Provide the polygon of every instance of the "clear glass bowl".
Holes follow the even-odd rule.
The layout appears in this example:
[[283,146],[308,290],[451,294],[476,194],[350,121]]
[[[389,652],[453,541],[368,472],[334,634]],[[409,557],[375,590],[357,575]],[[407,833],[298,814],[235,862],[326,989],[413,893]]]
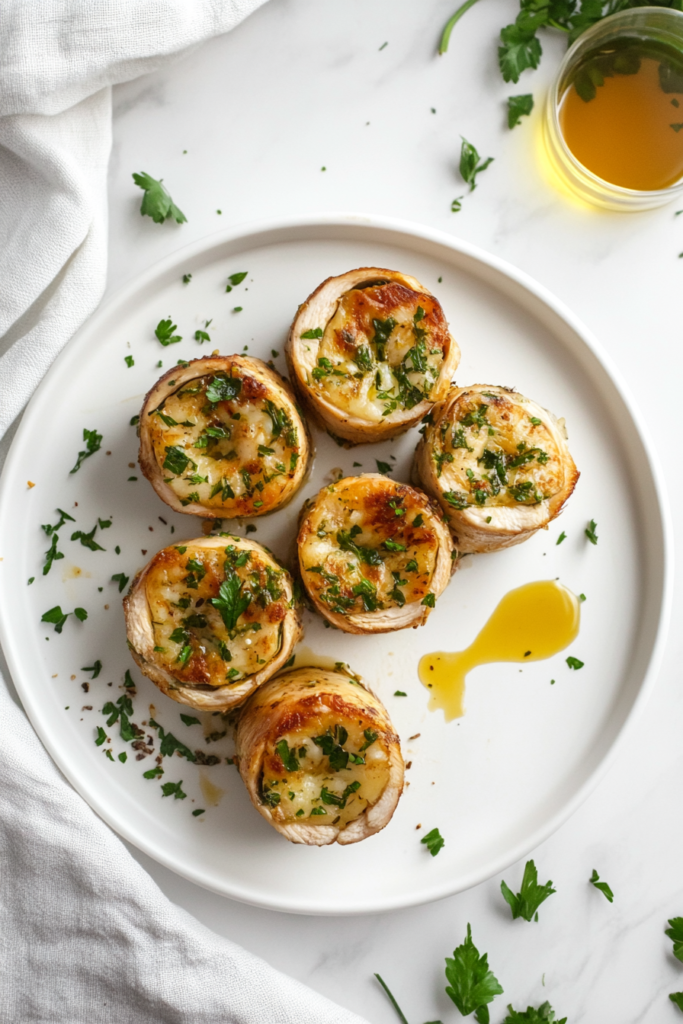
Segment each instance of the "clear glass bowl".
[[576,67],[590,50],[624,36],[667,44],[683,52],[683,12],[659,7],[643,7],[617,13],[602,20],[582,34],[567,52],[548,95],[544,123],[544,142],[551,164],[561,180],[585,201],[608,209],[626,212],[635,212],[661,206],[683,195],[683,178],[666,188],[649,191],[632,190],[603,180],[580,163],[568,147],[562,134],[559,117],[560,101]]

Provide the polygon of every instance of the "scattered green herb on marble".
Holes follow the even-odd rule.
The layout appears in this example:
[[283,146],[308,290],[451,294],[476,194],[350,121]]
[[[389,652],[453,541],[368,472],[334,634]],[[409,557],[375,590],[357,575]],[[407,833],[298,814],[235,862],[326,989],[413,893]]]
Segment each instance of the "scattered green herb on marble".
[[170,195],[163,184],[163,179],[156,180],[145,172],[131,174],[134,182],[144,193],[140,209],[141,215],[151,217],[155,223],[162,223],[170,218],[179,224],[185,223],[187,219],[183,213],[174,203]]
[[515,1011],[511,1005],[508,1005],[508,1013],[501,1024],[567,1024],[567,1016],[557,1021],[555,1012],[547,1000],[537,1008],[528,1006],[526,1011]]
[[607,900],[612,903],[614,899],[614,894],[607,882],[601,881],[596,869],[593,869],[589,882],[597,889],[601,891]]
[[381,976],[377,973],[373,974],[382,987],[399,1018],[402,1024],[409,1024],[395,998]]
[[512,912],[513,919],[522,918],[527,921],[531,922],[541,904],[551,895],[556,892],[551,881],[539,886],[537,871],[534,861],[530,860],[526,863],[520,892],[515,895],[503,880],[501,884],[501,891]]
[[464,1017],[475,1012],[475,1019],[482,1024],[486,1024],[489,1020],[488,1006],[498,994],[502,994],[504,990],[488,966],[487,954],[480,955],[472,940],[471,927],[468,922],[467,935],[463,943],[454,950],[452,958],[446,958],[445,975],[449,983],[446,992]]
[[509,130],[521,124],[521,117],[530,115],[534,106],[533,94],[518,95],[507,97],[507,116]]
[[494,157],[490,157],[482,161],[476,148],[463,137],[462,142],[459,168],[462,178],[470,187],[470,192],[476,188],[476,179],[477,175],[486,170],[493,161]]
[[665,934],[673,941],[673,956],[683,963],[683,917],[676,917],[668,920],[669,928],[665,930]]

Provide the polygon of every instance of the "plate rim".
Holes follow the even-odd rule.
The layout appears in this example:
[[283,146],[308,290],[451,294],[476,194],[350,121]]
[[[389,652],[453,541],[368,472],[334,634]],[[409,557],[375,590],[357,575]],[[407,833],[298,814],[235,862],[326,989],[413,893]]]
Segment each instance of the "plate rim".
[[[673,528],[664,477],[644,419],[617,367],[593,334],[562,300],[524,271],[480,247],[437,228],[401,218],[379,215],[330,211],[306,215],[293,215],[240,223],[180,247],[122,283],[101,303],[64,346],[27,404],[9,450],[0,480],[0,521],[8,498],[8,482],[25,433],[30,431],[52,370],[97,320],[129,302],[142,290],[186,261],[231,243],[244,242],[244,249],[258,244],[258,237],[271,233],[280,234],[285,242],[287,232],[328,228],[384,231],[408,239],[417,239],[442,247],[498,273],[548,308],[573,332],[608,376],[632,423],[652,475],[656,514],[649,517],[648,530],[656,533],[661,550],[660,584],[657,589],[660,611],[649,657],[637,692],[620,728],[583,784],[539,827],[480,869],[473,869],[456,884],[441,882],[419,893],[381,898],[373,905],[317,908],[292,904],[290,899],[261,898],[250,889],[241,885],[219,886],[205,872],[186,864],[179,864],[134,829],[128,828],[124,817],[110,810],[62,759],[34,704],[31,685],[24,682],[14,642],[5,624],[8,618],[0,613],[0,642],[16,689],[31,725],[60,771],[93,811],[120,837],[163,866],[203,888],[240,902],[274,911],[315,916],[355,916],[370,913],[384,913],[430,903],[467,890],[495,876],[542,844],[574,814],[608,773],[644,709],[654,687],[663,658],[671,614],[673,594]],[[0,608],[4,602],[4,587],[0,584]]]

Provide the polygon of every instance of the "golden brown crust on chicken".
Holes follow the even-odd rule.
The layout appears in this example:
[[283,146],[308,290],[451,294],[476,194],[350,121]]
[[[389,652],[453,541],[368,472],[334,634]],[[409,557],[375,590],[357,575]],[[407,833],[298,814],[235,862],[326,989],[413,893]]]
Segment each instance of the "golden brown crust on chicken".
[[238,518],[259,516],[275,510],[291,499],[304,479],[310,455],[310,443],[307,430],[297,410],[293,392],[283,378],[259,359],[235,355],[204,357],[168,371],[155,384],[146,397],[139,419],[139,465],[161,499],[176,511],[211,518]]
[[579,474],[569,451],[563,421],[558,421],[553,414],[511,389],[486,385],[475,385],[465,388],[453,387],[445,400],[436,408],[415,453],[414,478],[441,505],[458,551],[463,553],[493,551],[523,542],[558,516],[575,487]]
[[449,580],[454,567],[452,542],[438,507],[421,491],[378,474],[365,474],[342,479],[322,489],[304,509],[297,541],[301,576],[310,599],[324,617],[343,631],[351,633],[379,633],[423,625]]
[[201,710],[226,711],[235,708],[283,667],[302,635],[300,606],[294,599],[292,578],[265,548],[251,540],[225,535],[199,538],[160,550],[135,578],[123,602],[129,648],[141,670],[171,699]]
[[460,349],[450,333],[442,308],[437,299],[416,279],[392,270],[373,267],[354,270],[325,280],[298,309],[285,347],[290,377],[307,408],[330,434],[353,444],[374,442],[394,437],[420,421],[435,403],[444,397],[460,359]]
[[399,739],[381,702],[354,675],[312,667],[300,667],[271,679],[247,702],[239,718],[236,739],[238,767],[253,804],[264,818],[291,842],[317,846],[355,843],[378,832],[390,822],[402,791],[404,768]]

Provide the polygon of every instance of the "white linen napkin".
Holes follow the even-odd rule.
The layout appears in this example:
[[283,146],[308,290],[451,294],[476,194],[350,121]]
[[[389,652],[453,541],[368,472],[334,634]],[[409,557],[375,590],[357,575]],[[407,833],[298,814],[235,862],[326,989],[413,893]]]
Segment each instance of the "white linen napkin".
[[[221,1021],[237,1024],[363,1024],[361,1018],[342,1009],[209,930],[169,902],[120,841],[73,790],[52,762],[0,676],[0,1020],[20,1024],[196,1024]],[[3,438],[60,350],[96,307],[104,290],[106,273],[106,176],[111,140],[111,85],[139,76],[204,39],[229,30],[264,0],[1,0],[0,11],[0,454]]]

